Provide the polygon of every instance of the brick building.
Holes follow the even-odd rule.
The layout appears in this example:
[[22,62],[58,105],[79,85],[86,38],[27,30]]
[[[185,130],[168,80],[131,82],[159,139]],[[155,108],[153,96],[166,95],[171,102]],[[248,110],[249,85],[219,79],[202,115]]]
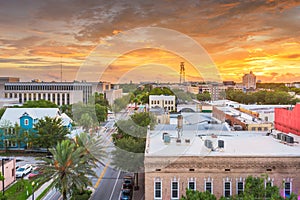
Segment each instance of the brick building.
[[[299,143],[294,143],[286,144],[272,135],[267,135],[257,132],[244,131],[241,135],[241,132],[235,132],[218,130],[213,128],[214,124],[192,125],[185,124],[178,139],[178,132],[166,125],[162,126],[158,126],[155,130],[148,130],[145,154],[145,200],[162,199],[178,199],[185,194],[186,188],[202,191],[208,191],[214,194],[218,199],[222,196],[229,196],[237,194],[244,190],[245,183],[245,179],[250,175],[259,177],[263,174],[268,174],[265,183],[277,185],[284,196],[288,196],[293,192],[300,195],[300,147]],[[295,136],[294,141],[300,141],[300,137]]]

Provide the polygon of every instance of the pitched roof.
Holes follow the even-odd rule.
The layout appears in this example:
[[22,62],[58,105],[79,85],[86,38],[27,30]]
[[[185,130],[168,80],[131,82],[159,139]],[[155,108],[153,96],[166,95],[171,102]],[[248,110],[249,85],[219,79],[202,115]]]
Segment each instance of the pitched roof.
[[7,108],[4,113],[0,121],[0,125],[1,124],[5,121],[9,121],[13,126],[16,123],[20,124],[19,123],[19,118],[23,116],[24,113],[26,113],[31,117],[34,119],[42,119],[46,117],[46,116],[49,117],[53,118],[58,117],[62,117],[63,121],[63,125],[66,125],[66,121],[64,121],[68,119],[72,120],[66,115],[61,116],[60,112],[58,108]]

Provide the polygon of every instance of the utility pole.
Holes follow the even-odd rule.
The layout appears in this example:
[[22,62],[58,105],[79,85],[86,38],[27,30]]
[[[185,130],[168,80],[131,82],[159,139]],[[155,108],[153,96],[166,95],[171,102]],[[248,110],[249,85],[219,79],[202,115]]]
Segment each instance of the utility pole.
[[5,192],[4,191],[4,159],[2,158],[1,162],[2,160],[2,177],[3,175],[2,179],[2,183],[3,197]]

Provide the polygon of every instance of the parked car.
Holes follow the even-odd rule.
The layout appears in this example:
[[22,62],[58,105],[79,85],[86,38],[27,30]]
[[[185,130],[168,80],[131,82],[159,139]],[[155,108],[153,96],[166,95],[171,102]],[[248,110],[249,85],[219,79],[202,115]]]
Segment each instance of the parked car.
[[29,179],[35,178],[39,175],[42,174],[42,173],[41,169],[37,168],[36,168],[33,170],[32,171],[28,176]]
[[32,166],[28,164],[25,165],[20,167],[16,170],[16,177],[19,178],[23,177],[32,171]]
[[130,189],[122,189],[121,193],[120,200],[131,200],[132,198],[132,190]]
[[130,176],[125,176],[123,179],[123,183],[122,188],[125,189],[132,189],[133,187],[133,178]]

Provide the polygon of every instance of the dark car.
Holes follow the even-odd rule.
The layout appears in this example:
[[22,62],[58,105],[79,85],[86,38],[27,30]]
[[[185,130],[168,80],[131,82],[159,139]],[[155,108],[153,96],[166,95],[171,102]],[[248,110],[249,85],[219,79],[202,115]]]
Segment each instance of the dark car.
[[122,188],[125,189],[132,189],[133,187],[133,178],[130,176],[125,176],[123,179],[123,183]]
[[120,200],[131,200],[132,198],[132,190],[130,189],[122,189],[121,193]]

